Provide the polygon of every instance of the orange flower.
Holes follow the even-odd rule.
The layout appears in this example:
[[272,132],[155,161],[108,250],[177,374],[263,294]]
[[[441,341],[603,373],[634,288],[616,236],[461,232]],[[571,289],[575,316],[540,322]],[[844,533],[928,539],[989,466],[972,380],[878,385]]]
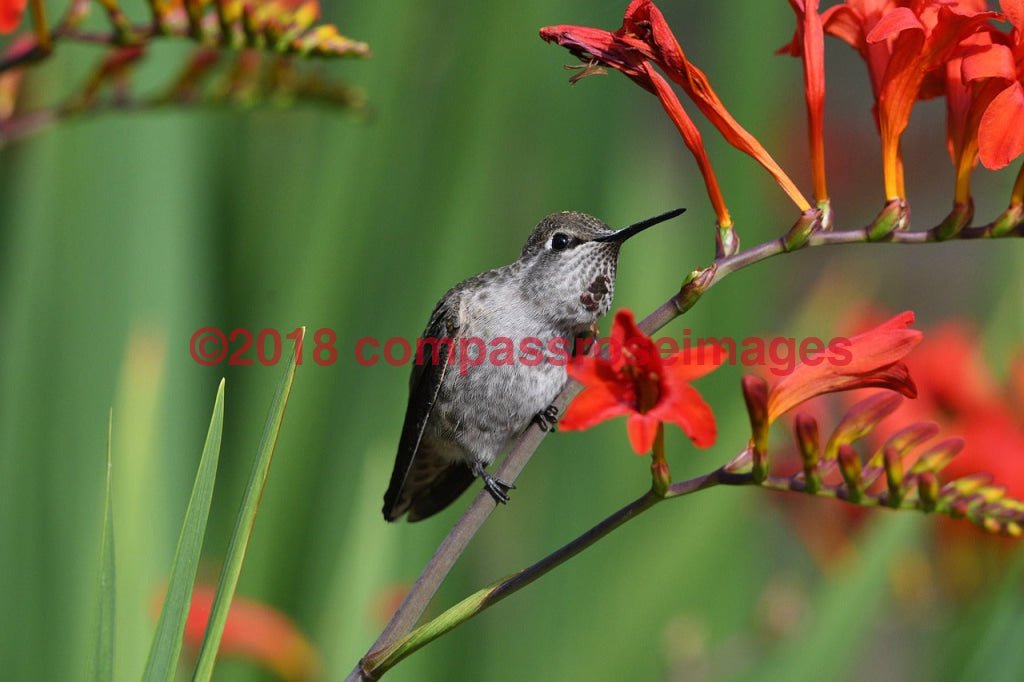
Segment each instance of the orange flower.
[[[961,42],[961,46],[967,48],[966,52],[949,60],[945,67],[945,87],[947,106],[947,136],[949,151],[956,168],[956,182],[955,205],[968,207],[971,201],[970,174],[979,156],[979,129],[983,115],[996,96],[1017,79],[1013,54],[1009,48],[997,41],[1002,35],[987,26],[988,30],[980,31]],[[1002,133],[999,138],[1003,140],[1013,136]]]
[[612,326],[610,358],[578,355],[568,367],[569,375],[584,384],[585,389],[570,405],[559,424],[564,430],[583,430],[620,415],[629,415],[627,427],[631,444],[635,452],[642,455],[652,449],[659,423],[676,422],[698,447],[708,447],[715,442],[717,431],[713,413],[697,391],[687,383],[715,369],[724,358],[717,348],[709,346],[699,350],[684,350],[663,359],[653,341],[637,327],[631,311],[623,309],[617,312]]
[[653,69],[652,63],[660,67],[671,80],[680,85],[707,118],[731,144],[756,160],[770,173],[803,213],[812,208],[791,180],[757,140],[734,119],[711,87],[706,75],[687,58],[662,14],[650,0],[633,0],[627,8],[622,26],[615,32],[579,26],[564,25],[541,28],[540,34],[543,39],[563,46],[583,61],[592,64],[599,63],[620,71],[649,91],[657,95],[679,129],[700,166],[721,226],[732,225],[713,179],[699,136],[669,87]]
[[[1009,390],[1002,388],[993,376],[981,354],[976,333],[967,325],[955,321],[927,331],[922,341],[904,361],[917,389],[917,399],[903,401],[894,413],[871,430],[867,443],[877,453],[899,433],[908,434],[915,432],[926,437],[942,434],[947,443],[959,443],[964,447],[942,470],[941,481],[949,481],[973,474],[990,474],[994,484],[1005,486],[1009,496],[1020,499],[1024,496],[1024,356],[1012,372]],[[810,550],[827,566],[838,556],[838,551],[852,548],[849,541],[865,516],[865,508],[845,505],[822,508],[813,500],[788,497],[784,501],[791,520]],[[943,562],[941,569],[965,584],[991,580],[979,567],[980,558],[973,553],[979,537],[969,525],[946,519],[940,525],[940,552],[953,562]],[[862,322],[881,319],[879,313],[869,309],[856,315]],[[857,391],[842,402],[848,406],[865,398],[870,393]],[[799,459],[793,458],[782,475],[790,475],[800,470]],[[908,469],[915,463],[916,454],[912,453],[902,462]],[[807,405],[813,414],[821,404]],[[824,421],[828,418],[822,412],[816,421]]]
[[12,32],[18,27],[27,4],[27,0],[0,0],[0,34],[7,34]]
[[846,340],[847,344],[835,344],[797,365],[792,372],[776,383],[769,392],[767,403],[768,423],[772,422],[792,408],[814,397],[828,393],[868,387],[880,387],[899,392],[910,397],[915,397],[917,391],[906,367],[900,360],[921,340],[921,331],[906,329],[914,320],[914,314],[908,311],[900,314],[875,328]]
[[[320,665],[317,652],[292,621],[282,613],[264,604],[236,596],[231,603],[218,654],[235,655],[255,660],[264,665],[286,681],[309,680],[317,676]],[[184,641],[197,649],[201,644],[209,618],[216,590],[212,587],[197,585],[194,589],[184,633]]]
[[[709,198],[716,213],[719,225],[724,228],[730,227],[732,222],[712,167],[706,153],[701,135],[667,82],[657,73],[646,59],[626,37],[606,30],[579,26],[562,25],[542,28],[539,33],[544,40],[557,43],[567,48],[582,61],[592,64],[597,62],[618,70],[649,92],[655,94],[679,131],[686,145],[694,156],[704,180]],[[583,74],[592,72],[589,67]]]
[[1010,43],[1016,72],[1007,85],[994,97],[984,113],[978,131],[981,164],[991,169],[1003,168],[1024,151],[1024,75],[1024,0],[1001,0],[1001,8],[1013,25]]
[[944,470],[944,478],[949,479],[977,473],[991,474],[995,483],[1006,486],[1010,495],[1019,499],[1024,497],[1024,414],[994,378],[979,348],[975,331],[963,323],[949,322],[929,332],[926,340],[907,361],[919,389],[918,400],[905,403],[895,415],[894,426],[921,421],[931,420],[939,422],[944,432],[963,436],[965,448]]
[[733,118],[711,87],[706,75],[695,65],[687,59],[679,43],[658,8],[649,0],[634,0],[627,9],[623,25],[616,34],[630,39],[633,46],[663,69],[670,79],[679,84],[707,118],[731,144],[756,160],[772,175],[802,212],[812,208],[795,185],[758,141]]
[[951,2],[936,0],[848,0],[824,12],[822,19],[826,32],[842,39],[859,51],[867,64],[876,102],[875,113],[882,141],[884,182],[887,200],[903,200],[905,196],[900,138],[908,123],[915,100],[937,94],[931,89],[923,89],[926,75],[942,66],[956,54],[961,40],[978,30],[988,19],[1001,17],[998,13],[982,11],[978,1],[963,0]]
[[813,175],[815,186],[815,197],[820,206],[828,201],[825,168],[823,133],[823,120],[825,89],[824,54],[824,37],[822,19],[818,12],[819,0],[789,0],[797,18],[797,29],[792,41],[776,52],[803,58],[805,87],[805,96],[808,112],[808,126]]

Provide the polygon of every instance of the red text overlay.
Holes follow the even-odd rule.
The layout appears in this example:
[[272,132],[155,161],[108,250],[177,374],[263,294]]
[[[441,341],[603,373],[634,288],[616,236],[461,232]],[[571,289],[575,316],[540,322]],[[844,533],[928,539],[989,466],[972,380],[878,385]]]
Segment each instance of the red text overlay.
[[[265,366],[275,365],[280,361],[284,345],[281,334],[276,329],[266,328],[255,334],[247,328],[236,328],[226,335],[222,330],[214,327],[205,327],[195,331],[190,340],[190,354],[197,363],[206,366],[218,365],[226,359],[229,365],[254,365],[254,359],[245,355],[254,350],[255,359]],[[330,328],[321,328],[311,335],[314,345],[312,352],[314,363],[323,366],[331,365],[337,360],[336,333]],[[301,327],[283,336],[297,343],[302,337]],[[300,366],[303,361],[303,345],[299,343],[296,361]],[[229,344],[233,349],[229,356]]]
[[[618,362],[625,347],[636,364],[646,364],[647,345],[629,340],[624,342],[610,337],[578,339],[553,338],[546,342],[533,336],[517,340],[502,336],[489,340],[473,337],[452,339],[447,337],[408,339],[396,336],[382,342],[373,337],[363,337],[356,342],[354,352],[355,361],[362,366],[374,366],[381,360],[392,366],[448,363],[466,377],[470,368],[485,364],[538,366],[544,363],[565,367],[574,355],[587,354],[596,344],[598,357],[610,363]],[[749,337],[739,341],[729,337],[691,337],[690,330],[684,330],[682,342],[672,337],[654,338],[653,343],[665,366],[680,362],[701,365],[707,363],[765,367],[778,377],[790,373],[797,364],[845,366],[853,360],[849,339],[840,336],[826,342],[813,336],[800,340],[790,337]],[[267,328],[255,333],[245,328],[237,328],[227,333],[215,327],[205,327],[195,331],[190,340],[190,354],[197,363],[206,366],[217,365],[225,361],[231,366],[274,365],[280,361],[287,340],[299,341],[301,329],[282,335],[277,329]],[[332,366],[338,359],[337,334],[331,328],[320,328],[311,335],[313,361],[320,366]],[[303,363],[303,346],[299,344],[297,364]]]
[[[515,340],[501,336],[487,341],[474,337],[452,339],[447,337],[407,339],[395,336],[382,343],[373,337],[364,337],[355,344],[355,359],[360,365],[371,366],[382,360],[397,367],[413,361],[416,365],[445,363],[458,365],[460,375],[465,376],[470,368],[484,364],[537,366],[545,362],[557,366],[566,366],[573,355],[585,354],[595,343],[598,347],[598,356],[614,363],[620,358],[625,346],[638,365],[646,364],[647,359],[639,356],[647,352],[645,345],[606,337],[598,339],[568,339],[556,337],[545,342],[535,336]],[[768,367],[773,374],[780,376],[790,373],[798,362],[815,365],[825,362],[843,367],[853,359],[849,339],[839,336],[827,342],[812,336],[798,342],[795,338],[779,337],[768,339],[749,337],[739,342],[729,337],[712,337],[691,339],[689,330],[685,330],[682,345],[673,337],[652,340],[665,366],[680,361],[688,364],[723,363],[734,365]]]

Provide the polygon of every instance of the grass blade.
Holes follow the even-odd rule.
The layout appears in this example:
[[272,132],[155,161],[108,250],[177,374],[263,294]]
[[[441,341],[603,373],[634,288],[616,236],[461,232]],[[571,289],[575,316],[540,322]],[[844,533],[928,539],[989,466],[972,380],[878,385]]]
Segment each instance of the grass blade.
[[105,682],[113,679],[115,596],[115,558],[112,513],[111,467],[112,409],[108,418],[108,438],[103,529],[101,543],[100,576],[97,615],[97,625],[88,679],[98,682]]
[[219,385],[207,436],[195,481],[176,550],[169,581],[143,679],[148,682],[162,680],[169,682],[174,679],[201,551],[213,492],[222,436],[224,409],[224,379]]
[[192,681],[209,681],[211,676],[227,617],[230,604],[235,592],[260,501],[269,470],[294,378],[298,358],[300,358],[305,331],[303,327],[271,405],[229,545],[207,627],[201,647]]

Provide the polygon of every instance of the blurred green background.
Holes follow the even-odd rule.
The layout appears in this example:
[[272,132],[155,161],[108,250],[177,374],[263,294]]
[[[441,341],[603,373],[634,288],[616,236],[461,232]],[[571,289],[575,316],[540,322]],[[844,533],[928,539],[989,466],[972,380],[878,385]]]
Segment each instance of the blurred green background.
[[[539,26],[563,23],[618,28],[626,1],[532,0],[504,4],[395,1],[325,3],[324,18],[373,48],[372,59],[323,64],[326,73],[364,88],[374,114],[366,121],[326,108],[184,110],[112,114],[65,123],[0,151],[0,677],[11,680],[71,680],[84,674],[93,632],[108,414],[112,406],[118,679],[138,679],[153,631],[152,600],[168,571],[220,376],[227,376],[224,442],[201,579],[215,580],[280,367],[202,367],[189,356],[189,338],[200,327],[335,330],[339,359],[328,367],[306,360],[298,373],[238,593],[270,604],[292,616],[324,656],[326,680],[344,676],[384,625],[383,602],[414,578],[470,498],[423,524],[385,525],[379,512],[404,414],[408,368],[354,361],[358,338],[418,337],[435,302],[454,282],[515,259],[532,226],[547,213],[568,209],[590,212],[617,227],[681,205],[689,212],[630,243],[620,259],[616,304],[646,314],[674,292],[686,273],[712,259],[714,218],[693,163],[656,100],[616,73],[568,87],[570,55],[536,37]],[[1010,557],[981,594],[947,591],[932,549],[936,521],[911,515],[874,514],[846,562],[818,564],[771,493],[719,489],[660,506],[529,588],[398,665],[388,680],[1019,679],[1024,672],[1019,560]],[[948,316],[971,319],[986,332],[985,351],[1001,371],[1023,335],[1021,244],[1002,242],[907,248],[864,246],[794,254],[736,273],[663,334],[705,336],[832,335],[846,303],[872,299],[894,310],[915,309],[922,329]],[[621,420],[587,432],[549,436],[519,481],[511,504],[492,516],[441,591],[432,613],[567,542],[648,487],[647,461],[632,455]],[[716,3],[666,0],[661,6],[691,58],[704,68],[725,103],[809,193],[800,62],[770,54],[791,37],[794,19],[786,3],[750,0]],[[829,43],[829,182],[840,228],[864,225],[883,204],[879,159],[864,68],[846,46]],[[797,215],[768,177],[700,121],[730,209],[746,246],[779,236]],[[918,229],[936,224],[951,206],[953,174],[945,149],[941,102],[919,104],[905,141],[909,192]],[[705,472],[739,452],[748,437],[734,366],[698,383],[720,420],[719,444],[696,452],[678,430],[669,430],[669,461],[677,479]],[[69,46],[29,76],[33,101],[51,102],[74,87],[97,52]],[[1006,206],[1012,173],[978,177],[978,219],[988,221]],[[189,48],[179,43],[157,46],[139,77],[158,83]],[[251,663],[224,658],[214,679],[274,679]],[[813,514],[835,514],[827,502],[814,502]]]

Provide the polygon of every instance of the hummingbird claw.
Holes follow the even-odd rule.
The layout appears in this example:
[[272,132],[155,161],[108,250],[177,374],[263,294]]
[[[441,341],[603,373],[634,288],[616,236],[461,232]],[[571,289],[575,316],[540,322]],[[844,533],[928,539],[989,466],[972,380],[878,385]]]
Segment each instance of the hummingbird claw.
[[506,482],[488,473],[479,462],[475,462],[473,469],[474,473],[483,480],[486,488],[498,504],[508,504],[509,498],[508,491],[517,488],[513,484]]
[[534,416],[533,420],[539,427],[543,431],[555,431],[557,427],[559,409],[553,405],[549,406]]

